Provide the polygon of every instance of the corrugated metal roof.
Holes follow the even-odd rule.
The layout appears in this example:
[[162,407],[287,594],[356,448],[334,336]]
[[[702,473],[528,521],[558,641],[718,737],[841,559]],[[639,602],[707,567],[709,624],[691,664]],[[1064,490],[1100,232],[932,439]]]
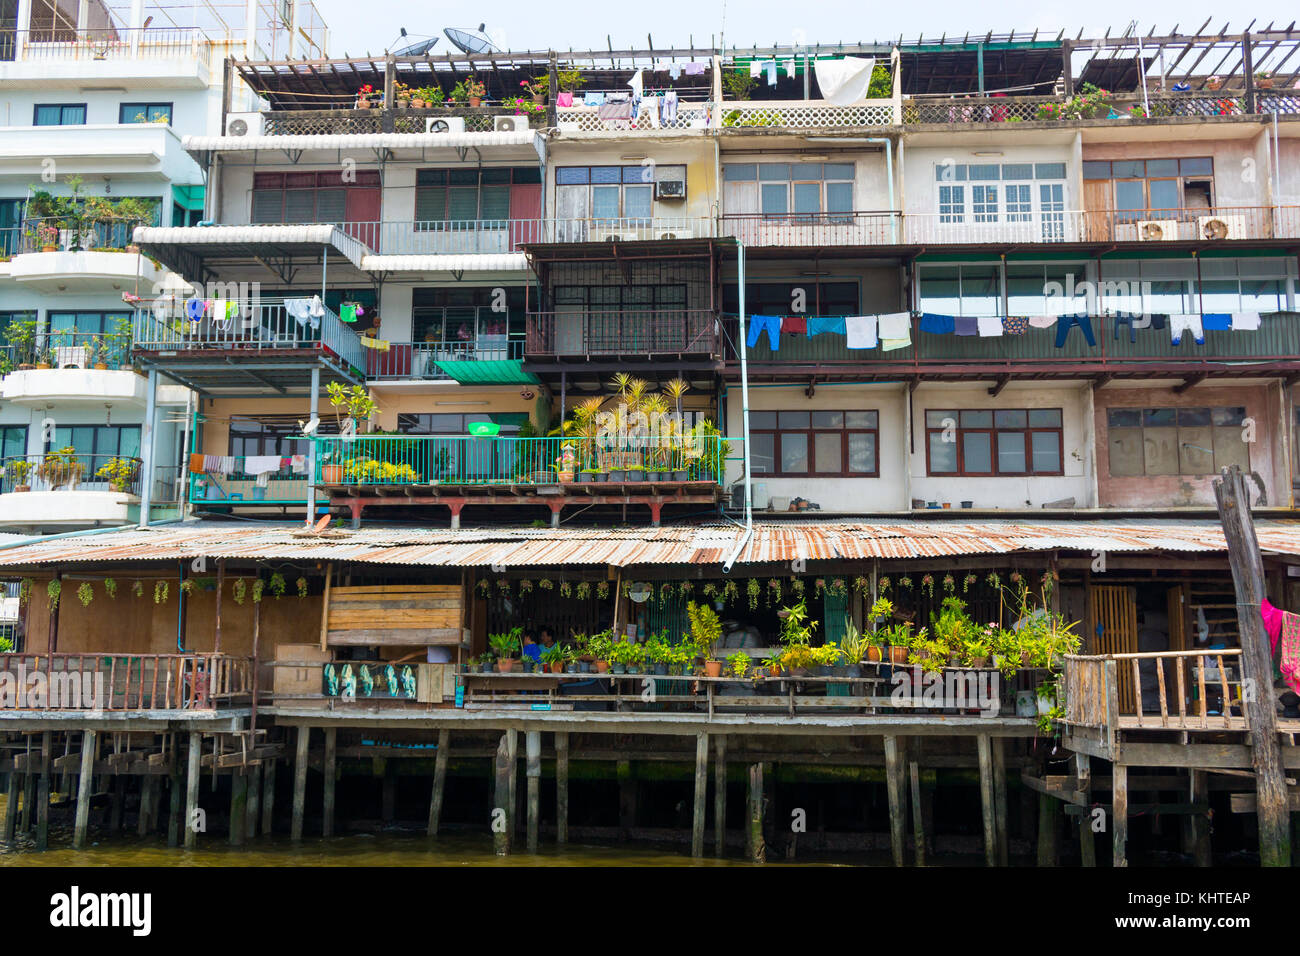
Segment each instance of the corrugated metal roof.
[[525,271],[528,267],[525,253],[480,253],[476,254],[401,254],[397,255],[367,254],[362,257],[361,268],[370,271],[418,271],[422,272],[437,271],[462,271],[469,272],[492,271]]
[[234,226],[217,225],[178,227],[136,227],[132,236],[136,243],[158,243],[204,245],[222,245],[266,242],[311,243],[325,244],[332,240],[336,228],[329,224],[304,224],[290,225],[268,224],[254,224]]
[[[199,557],[251,560],[341,561],[382,565],[443,567],[601,565],[618,566],[719,563],[737,546],[744,531],[731,523],[653,528],[498,528],[451,530],[373,525],[323,538],[295,537],[299,524],[243,525],[198,521],[153,529],[129,529],[80,538],[66,538],[0,549],[0,567],[98,562],[178,561]],[[1156,519],[1137,521],[1111,519],[955,522],[905,519],[892,520],[756,521],[753,539],[738,564],[816,560],[908,559],[1048,551],[1171,552],[1206,553],[1227,550],[1217,521],[1206,519]],[[1300,557],[1300,520],[1258,520],[1256,530],[1262,550]]]

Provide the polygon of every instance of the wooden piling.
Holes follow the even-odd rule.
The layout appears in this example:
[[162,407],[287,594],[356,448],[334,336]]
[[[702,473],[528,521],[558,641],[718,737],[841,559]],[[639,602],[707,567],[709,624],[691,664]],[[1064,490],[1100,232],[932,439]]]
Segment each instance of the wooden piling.
[[885,735],[884,742],[886,769],[886,781],[891,833],[891,847],[894,866],[905,866],[906,813],[903,778],[903,761],[898,738],[893,735]]
[[997,865],[996,832],[996,824],[993,785],[993,774],[991,736],[985,733],[977,734],[977,743],[980,779],[980,791],[984,846],[986,865],[991,867]]
[[757,863],[765,863],[765,845],[763,827],[764,793],[764,781],[763,766],[760,762],[749,766],[748,779],[747,824],[747,840],[748,856],[751,861]]
[[991,738],[994,776],[993,780],[996,834],[996,849],[998,866],[1009,866],[1009,845],[1007,787],[1005,752],[1005,742],[1003,738]]
[[557,732],[555,737],[556,757],[556,789],[557,807],[556,811],[557,845],[565,845],[568,841],[569,796],[568,789],[569,763],[569,732]]
[[12,843],[14,839],[19,797],[19,784],[20,774],[12,771],[7,774],[6,805],[3,822],[0,826],[0,842]]
[[245,832],[249,781],[245,769],[238,768],[231,773],[231,794],[229,818],[229,841],[231,846],[242,846],[245,841]]
[[126,794],[127,774],[118,773],[113,776],[109,830],[115,834],[122,829],[123,818]]
[[[1204,815],[1193,813],[1183,817],[1183,852],[1192,857],[1196,867],[1209,867],[1212,863],[1208,823]],[[1207,775],[1205,771],[1189,770],[1188,791],[1189,803],[1194,805],[1207,804],[1208,798]]]
[[926,863],[926,844],[924,815],[922,806],[920,776],[919,767],[916,761],[909,762],[913,822],[914,826],[914,844],[915,862],[918,867],[924,867]]
[[715,746],[715,765],[714,770],[715,782],[714,803],[715,833],[715,855],[721,857],[725,851],[726,793],[727,785],[726,736],[719,734],[714,736]]
[[78,850],[84,848],[88,824],[89,805],[92,787],[91,783],[96,753],[96,730],[85,730],[82,735],[81,762],[75,816],[73,848]]
[[616,774],[619,785],[619,816],[620,838],[626,840],[631,838],[631,831],[635,825],[637,814],[637,796],[636,781],[632,778],[630,761],[624,760],[616,762]]
[[525,731],[525,746],[526,798],[527,802],[526,817],[526,829],[527,848],[529,853],[536,853],[538,849],[540,814],[541,739],[539,731]]
[[256,838],[258,831],[257,827],[259,816],[260,800],[263,766],[259,763],[253,765],[250,771],[249,786],[246,804],[245,823],[244,831],[246,839],[251,840]]
[[443,805],[448,758],[449,744],[449,730],[444,728],[439,733],[427,829],[427,835],[433,837],[437,835]]
[[383,772],[381,784],[381,818],[384,825],[389,826],[394,825],[396,818],[396,790],[398,763],[394,760],[384,759],[383,764]]
[[169,777],[169,807],[167,841],[167,845],[172,848],[180,846],[180,836],[182,805],[182,771],[179,758],[175,750],[175,745],[173,741],[172,758]]
[[303,836],[305,809],[307,767],[309,754],[310,726],[299,726],[297,740],[291,830],[291,840],[300,841]]
[[707,789],[708,747],[708,733],[697,733],[696,740],[694,795],[692,826],[692,856],[698,858],[703,856]]
[[137,835],[143,837],[149,832],[154,799],[153,787],[156,777],[149,775],[141,777],[140,802],[137,823]]
[[263,779],[263,792],[261,802],[262,834],[268,836],[273,833],[273,820],[277,761],[273,759],[265,765]]
[[[1080,862],[1083,867],[1093,869],[1096,865],[1096,841],[1093,829],[1093,821],[1091,813],[1081,813],[1078,817],[1078,834],[1080,845]],[[1092,789],[1091,777],[1090,755],[1075,753],[1076,773],[1076,790],[1084,795],[1087,801]]]
[[192,731],[189,735],[188,760],[186,786],[185,814],[181,824],[184,830],[184,848],[189,849],[196,848],[198,832],[196,825],[200,776],[201,750],[201,734]]
[[518,774],[518,730],[511,729],[505,732],[507,742],[509,765],[508,805],[507,810],[511,834],[511,840],[512,846],[519,823],[518,807],[519,809],[517,780]]
[[1037,848],[1037,866],[1042,867],[1057,867],[1057,836],[1060,808],[1057,799],[1046,794],[1040,794],[1038,798],[1039,812]]
[[47,731],[42,734],[41,753],[41,762],[36,799],[36,849],[42,851],[48,848],[50,797],[50,764],[52,745],[52,733]]
[[1126,849],[1128,814],[1127,766],[1116,763],[1112,769],[1112,803],[1113,867],[1127,867]]
[[36,774],[29,771],[23,774],[23,799],[21,812],[20,831],[24,834],[30,833],[34,826],[33,810],[35,805]]
[[494,764],[494,774],[495,786],[491,824],[495,852],[499,855],[506,855],[510,852],[511,830],[511,821],[514,811],[510,793],[512,762],[510,755],[507,732],[500,738]]
[[327,726],[324,730],[323,796],[323,837],[331,837],[334,831],[335,815],[336,753],[337,728]]

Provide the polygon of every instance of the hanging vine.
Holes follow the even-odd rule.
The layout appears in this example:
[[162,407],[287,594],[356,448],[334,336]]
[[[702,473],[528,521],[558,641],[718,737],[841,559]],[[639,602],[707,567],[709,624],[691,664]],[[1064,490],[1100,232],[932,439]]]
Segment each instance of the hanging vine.
[[105,592],[110,599],[116,599],[118,587],[116,580],[112,578],[106,578],[103,583]]
[[56,612],[60,600],[62,585],[60,579],[52,579],[47,585],[47,595],[50,613]]
[[308,590],[309,586],[307,578],[304,576],[300,576],[296,582],[297,592],[300,599],[308,597]]
[[92,584],[88,581],[81,583],[77,589],[77,597],[83,607],[88,606],[94,598],[94,590]]
[[261,603],[265,586],[265,582],[259,577],[253,581],[252,596],[253,603]]
[[142,598],[144,594],[144,587],[142,581],[136,579],[132,584],[131,589],[136,598]]
[[270,576],[268,587],[277,600],[283,596],[287,589],[287,583],[283,574],[279,572],[273,572]]
[[169,596],[169,583],[163,579],[156,582],[154,590],[154,600],[155,604],[162,604],[167,603]]
[[20,584],[20,591],[19,595],[20,607],[25,606],[29,600],[34,582],[32,578],[23,578]]
[[247,590],[247,581],[243,578],[238,578],[233,582],[232,589],[232,595],[234,600],[237,605],[242,606],[245,602]]

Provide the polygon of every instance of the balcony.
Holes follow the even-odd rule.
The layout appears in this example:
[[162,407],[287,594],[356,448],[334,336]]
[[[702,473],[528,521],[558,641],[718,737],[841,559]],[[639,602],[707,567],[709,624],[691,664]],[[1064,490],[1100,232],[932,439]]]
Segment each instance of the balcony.
[[885,127],[899,124],[896,102],[892,99],[879,98],[841,106],[818,100],[775,100],[723,101],[719,107],[720,126],[725,129],[776,128],[791,130],[866,127]]
[[128,509],[139,502],[141,460],[133,457],[50,452],[45,454],[15,456],[0,460],[0,525],[35,529],[81,527],[125,523],[128,519]]
[[136,83],[151,82],[198,89],[207,84],[211,70],[209,43],[202,30],[190,28],[152,28],[138,29],[118,27],[79,29],[61,27],[57,29],[16,30],[11,28],[0,30],[0,81],[38,83],[48,88],[64,88],[82,85],[86,80],[129,79]]
[[406,381],[411,382],[452,381],[479,384],[511,384],[536,381],[535,377],[523,371],[524,341],[522,337],[510,337],[504,334],[480,334],[466,340],[438,340],[418,342],[393,342],[387,351],[375,352],[368,356],[366,375],[370,382]]
[[4,710],[19,715],[55,711],[137,712],[142,711],[213,711],[222,706],[246,703],[252,698],[252,659],[221,654],[124,654],[112,652],[39,654],[19,653],[0,654],[0,673],[14,686],[30,687],[23,677],[38,673],[46,675],[46,689],[43,695],[6,695],[9,702]]
[[775,215],[759,213],[722,215],[719,233],[737,239],[748,247],[797,248],[820,248],[831,246],[895,245],[903,241],[903,217],[901,213],[888,211],[836,212]]
[[[904,101],[901,120],[907,125],[959,125],[1038,122],[1050,124],[1084,121],[1120,123],[1154,123],[1177,118],[1200,120],[1210,118],[1248,115],[1248,102],[1243,91],[1237,89],[1218,93],[1206,91],[1172,92],[1150,92],[1144,102],[1141,93],[1116,93],[1104,98],[1083,96],[1072,98],[1049,96],[950,96]],[[1255,115],[1300,113],[1300,94],[1295,91],[1256,90]]]
[[[1138,377],[1157,375],[1185,376],[1228,374],[1235,376],[1267,376],[1300,369],[1300,313],[1270,313],[1256,332],[1205,331],[1205,345],[1196,345],[1191,333],[1184,333],[1180,345],[1173,345],[1167,327],[1134,330],[1110,316],[1090,316],[1086,320],[1095,345],[1090,345],[1081,328],[1070,328],[1060,349],[1056,345],[1059,328],[1028,328],[1025,334],[987,338],[920,332],[920,318],[913,318],[912,346],[888,352],[847,349],[845,337],[833,333],[814,336],[783,335],[774,353],[764,335],[746,353],[752,377],[789,375],[796,369],[830,371],[840,365],[846,374],[883,380],[904,377],[970,379],[1022,374],[1059,378],[1103,376]],[[729,323],[729,341],[737,341],[736,319]],[[729,362],[738,362],[738,355],[730,354]]]
[[44,292],[113,292],[142,283],[151,288],[163,279],[166,271],[137,251],[127,251],[133,231],[140,221],[131,219],[93,219],[81,217],[43,217],[28,219],[22,226],[0,231],[0,249],[12,257],[8,271],[9,278],[27,288]]
[[658,311],[621,310],[609,311],[558,311],[530,313],[527,317],[526,354],[530,360],[549,359],[587,360],[602,358],[666,359],[671,358],[713,359],[719,355],[720,344],[717,314],[708,308]]
[[[666,129],[703,129],[716,126],[714,104],[702,101],[681,101],[672,119],[664,120],[657,116],[652,118],[647,109],[635,116],[619,116],[606,107],[584,105],[576,103],[571,107],[563,107],[556,110],[558,128],[565,132],[618,132],[639,131],[652,133]],[[651,101],[646,101],[645,106],[652,106]]]
[[495,131],[496,117],[507,116],[524,122],[521,128],[541,128],[545,117],[537,113],[530,116],[520,115],[514,106],[475,106],[439,106],[416,109],[341,109],[272,111],[263,113],[263,133],[268,136],[397,133],[427,133],[430,120],[463,119],[465,133],[491,133]]
[[289,465],[265,476],[265,480],[259,480],[259,476],[238,469],[226,475],[218,472],[192,473],[188,474],[188,500],[192,505],[205,510],[228,510],[235,507],[241,508],[261,506],[287,506],[306,505],[309,480],[305,474],[295,474]]
[[134,357],[144,365],[164,368],[170,376],[189,386],[207,390],[227,391],[300,388],[307,382],[312,366],[319,366],[324,380],[356,383],[363,379],[368,355],[359,338],[334,312],[320,305],[318,315],[310,315],[310,299],[285,300],[228,300],[226,316],[218,315],[219,305],[204,310],[200,318],[191,319],[187,313],[187,303],[178,298],[160,298],[153,309],[137,309],[133,319]]

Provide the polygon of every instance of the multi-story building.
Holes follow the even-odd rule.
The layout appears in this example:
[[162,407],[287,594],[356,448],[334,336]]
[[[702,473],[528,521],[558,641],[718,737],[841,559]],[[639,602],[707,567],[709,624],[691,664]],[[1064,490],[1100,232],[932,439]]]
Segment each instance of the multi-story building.
[[[256,103],[245,87],[225,81],[226,58],[234,54],[256,58],[323,52],[324,31],[309,4],[287,3],[279,14],[260,4],[232,19],[203,4],[172,6],[92,2],[79,7],[25,0],[0,9],[0,324],[6,337],[0,403],[4,477],[0,492],[0,524],[11,529],[63,530],[136,520],[143,476],[141,449],[150,389],[130,357],[134,301],[147,301],[180,280],[133,244],[135,227],[196,225],[203,218],[205,171],[184,149],[182,139],[215,131],[225,111]],[[155,394],[158,450],[152,499],[176,514],[179,457],[187,428],[188,390],[168,384]]]

